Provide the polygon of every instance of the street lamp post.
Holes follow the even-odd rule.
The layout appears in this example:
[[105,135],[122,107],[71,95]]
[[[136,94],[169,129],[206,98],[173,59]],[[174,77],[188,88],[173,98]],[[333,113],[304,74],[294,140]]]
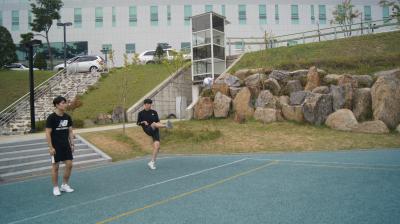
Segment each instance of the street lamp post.
[[59,22],[58,21],[57,26],[63,26],[64,36],[64,69],[66,69],[66,59],[67,55],[66,42],[66,26],[71,26],[72,24],[71,22],[67,22],[63,23]]
[[42,42],[39,40],[34,39],[24,44],[26,48],[28,48],[29,69],[29,75],[30,103],[30,107],[31,127],[31,131],[29,132],[33,133],[36,131],[35,118],[34,96],[34,83],[33,64],[33,47],[37,45],[41,45]]

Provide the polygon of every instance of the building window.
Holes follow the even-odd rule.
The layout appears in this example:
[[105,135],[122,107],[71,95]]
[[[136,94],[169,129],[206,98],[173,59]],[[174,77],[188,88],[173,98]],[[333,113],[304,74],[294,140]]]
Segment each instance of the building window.
[[77,28],[81,28],[82,26],[82,12],[81,8],[74,8],[74,27]]
[[186,53],[190,53],[191,51],[191,47],[190,42],[181,42],[181,52]]
[[12,31],[18,31],[19,29],[19,11],[17,10],[12,10]]
[[167,7],[167,25],[171,25],[171,17],[172,19],[171,14],[171,7],[169,4]]
[[311,5],[311,9],[310,7],[311,13],[311,23],[314,24],[315,24],[315,16],[314,5]]
[[112,7],[112,27],[116,27],[116,8],[114,7]]
[[125,49],[126,47],[126,54],[131,54],[136,52],[135,49],[135,44],[133,43],[128,43],[130,44],[126,44]]
[[221,14],[224,16],[226,16],[225,12],[226,13],[225,11],[226,9],[225,10],[225,5],[221,5]]
[[136,6],[130,6],[129,9],[129,26],[133,27],[137,25],[137,10]]
[[238,8],[238,14],[239,24],[243,24],[242,25],[246,24],[246,5],[239,5]]
[[319,24],[326,24],[326,6],[324,5],[319,5]]
[[238,50],[243,51],[244,49],[244,42],[242,42],[238,41],[240,42],[235,42],[235,50]]
[[100,28],[103,27],[103,8],[101,7],[96,7],[95,10],[95,26],[96,28]]
[[364,6],[364,17],[365,21],[371,21],[372,19],[371,10],[371,6]]
[[213,10],[213,5],[205,5],[205,12],[212,12]]
[[382,12],[384,23],[388,23],[390,20],[390,13],[389,6],[386,5],[382,7]]
[[262,26],[263,25],[267,24],[267,18],[266,9],[266,5],[264,4],[260,5],[259,6],[259,22]]
[[190,18],[192,15],[192,6],[190,5],[184,5],[184,23],[186,26],[190,25]]
[[299,20],[298,5],[291,5],[291,23],[294,24],[299,24]]
[[150,6],[150,15],[151,25],[153,26],[157,26],[158,24],[158,6]]
[[275,5],[275,23],[278,24],[279,24],[279,6],[277,5]]

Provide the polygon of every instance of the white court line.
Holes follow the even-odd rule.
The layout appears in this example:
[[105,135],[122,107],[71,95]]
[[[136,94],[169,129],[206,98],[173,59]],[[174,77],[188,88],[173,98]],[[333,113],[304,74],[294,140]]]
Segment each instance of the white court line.
[[345,165],[364,166],[376,167],[381,168],[386,168],[384,167],[391,168],[400,168],[400,165],[396,165],[380,164],[372,164],[358,163],[354,163],[336,162],[324,162],[316,161],[298,160],[288,160],[270,159],[251,158],[247,158],[250,160],[261,161],[273,161],[284,162],[301,163],[320,164],[324,165],[325,164]]
[[247,160],[248,160],[248,158],[245,158],[235,161],[210,168],[194,172],[189,174],[174,178],[166,180],[156,183],[148,185],[138,188],[122,192],[115,194],[110,195],[96,199],[88,201],[74,205],[69,206],[59,209],[48,212],[43,213],[35,216],[29,217],[11,222],[7,223],[10,224],[20,223],[26,221],[27,221],[45,216],[57,213],[65,210],[70,209],[89,204],[96,202],[105,200],[126,194],[142,190],[153,187],[159,185],[177,180],[196,175],[209,171],[217,169],[222,167],[227,166]]

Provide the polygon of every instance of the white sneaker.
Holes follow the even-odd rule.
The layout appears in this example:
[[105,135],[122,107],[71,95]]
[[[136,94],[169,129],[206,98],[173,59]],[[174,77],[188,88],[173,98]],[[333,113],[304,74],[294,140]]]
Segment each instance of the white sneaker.
[[156,168],[155,163],[154,161],[150,161],[148,164],[149,168],[153,170],[157,169]]
[[172,123],[169,119],[168,121],[167,119],[166,128],[171,129],[173,128]]
[[59,187],[57,186],[58,187],[53,187],[53,195],[56,196],[60,196],[61,194]]
[[64,192],[70,193],[74,191],[74,189],[73,189],[67,184],[62,184],[60,190]]

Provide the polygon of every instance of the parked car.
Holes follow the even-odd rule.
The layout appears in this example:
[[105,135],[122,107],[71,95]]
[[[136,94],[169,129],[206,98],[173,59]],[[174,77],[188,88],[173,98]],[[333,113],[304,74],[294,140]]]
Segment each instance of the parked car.
[[[87,56],[77,56],[68,60],[67,63],[67,69],[66,69],[68,73],[87,72],[94,72],[103,69],[105,65],[104,63],[104,59],[100,56],[91,56],[85,55]],[[64,69],[64,63],[63,63],[53,67],[55,68],[53,69],[58,71]]]
[[[29,70],[29,67],[21,63],[10,63],[12,64],[6,65],[4,67],[5,69],[16,70]],[[38,70],[38,68],[33,68],[33,70]]]
[[[154,64],[155,62],[155,50],[149,50],[142,52],[139,56],[139,61],[143,64]],[[176,55],[177,55],[177,51],[171,48],[167,49],[164,49],[164,58],[168,60],[173,60]],[[185,60],[189,60],[191,59],[191,55],[189,54],[183,54],[184,61]]]

